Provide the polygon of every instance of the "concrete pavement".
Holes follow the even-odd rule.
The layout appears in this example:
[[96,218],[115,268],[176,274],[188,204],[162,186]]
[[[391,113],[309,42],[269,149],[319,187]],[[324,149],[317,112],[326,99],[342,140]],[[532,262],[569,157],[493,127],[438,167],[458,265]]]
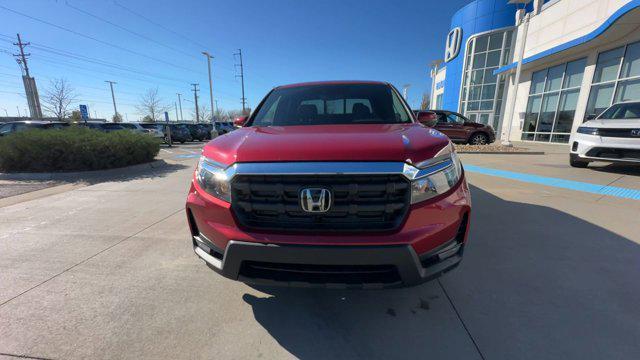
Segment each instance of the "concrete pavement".
[[[638,308],[640,268],[640,236],[637,231],[638,201],[612,198],[470,173],[474,204],[471,238],[462,266],[439,280],[415,288],[380,291],[336,291],[254,288],[216,276],[192,252],[183,206],[195,158],[181,158],[182,166],[160,172],[96,184],[0,208],[0,355],[42,358],[165,358],[240,359],[319,358],[546,359],[635,359],[640,352],[640,312]],[[546,175],[565,175],[552,155],[545,163],[558,166],[533,166],[539,159],[520,155],[489,157],[464,155],[465,163],[514,170],[524,169]],[[594,171],[589,180],[606,182],[609,173]],[[631,174],[625,181],[633,186],[640,177]]]

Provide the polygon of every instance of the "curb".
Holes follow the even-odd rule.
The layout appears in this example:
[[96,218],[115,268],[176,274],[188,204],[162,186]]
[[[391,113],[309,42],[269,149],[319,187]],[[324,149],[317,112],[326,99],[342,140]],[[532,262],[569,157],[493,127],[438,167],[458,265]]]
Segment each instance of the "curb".
[[170,165],[162,159],[146,163],[133,165],[132,166],[102,170],[71,172],[45,173],[0,173],[0,180],[34,180],[38,181],[55,180],[61,180],[61,181],[89,179],[98,178],[108,176],[117,176],[136,171],[148,169],[157,169]]
[[461,152],[459,151],[456,153],[461,154],[479,154],[498,155],[544,155],[547,153],[543,152]]

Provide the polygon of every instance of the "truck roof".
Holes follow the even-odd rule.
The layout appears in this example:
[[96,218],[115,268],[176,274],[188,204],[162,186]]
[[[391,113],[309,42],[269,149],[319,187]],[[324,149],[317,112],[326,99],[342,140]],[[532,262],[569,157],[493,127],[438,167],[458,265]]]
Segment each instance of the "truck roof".
[[330,85],[349,84],[371,84],[386,85],[386,82],[378,81],[349,80],[334,80],[332,81],[322,81],[306,82],[290,84],[278,86],[277,85],[276,89],[285,88],[290,88],[306,86]]

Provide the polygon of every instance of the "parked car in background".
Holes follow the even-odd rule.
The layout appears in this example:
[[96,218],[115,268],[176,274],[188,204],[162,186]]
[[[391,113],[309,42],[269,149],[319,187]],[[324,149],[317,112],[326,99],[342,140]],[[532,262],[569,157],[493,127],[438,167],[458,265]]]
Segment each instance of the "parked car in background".
[[89,121],[87,122],[78,122],[77,125],[80,126],[85,126],[91,129],[93,129],[106,132],[110,132],[124,130],[126,129],[118,123],[110,123],[93,121]]
[[134,123],[123,122],[117,124],[119,125],[126,129],[137,133],[144,134],[149,134],[149,131],[141,126],[140,124],[136,123]]
[[640,102],[627,102],[612,105],[595,119],[584,122],[570,138],[570,166],[586,168],[591,161],[600,161],[620,163],[640,163]]
[[164,131],[164,127],[162,124],[154,123],[139,123],[139,127],[140,126],[145,129],[148,130],[150,135],[156,138],[163,139],[165,138]]
[[32,120],[27,120],[25,121],[17,121],[0,124],[0,136],[5,136],[9,134],[31,129],[58,129],[70,126],[65,122],[55,122]]
[[224,122],[216,122],[215,121],[214,126],[219,135],[223,135],[229,132],[230,131],[229,129]]
[[216,137],[217,136],[212,136],[215,134],[212,134],[213,125],[210,123],[201,123],[196,125],[202,128],[200,129],[204,132],[205,136],[204,140],[210,140]]
[[165,137],[169,138],[168,135],[167,126],[170,130],[171,134],[171,142],[177,142],[184,143],[188,141],[192,141],[191,133],[187,126],[183,124],[174,124],[176,123],[165,126]]
[[205,130],[198,125],[200,124],[190,123],[184,123],[186,124],[182,124],[190,131],[190,133],[192,140],[190,141],[202,141],[206,139],[208,135],[207,135]]
[[442,110],[414,110],[414,113],[420,122],[427,126],[432,127],[448,136],[453,142],[466,144],[479,145],[489,144],[495,141],[495,131],[491,126],[474,122],[459,113]]

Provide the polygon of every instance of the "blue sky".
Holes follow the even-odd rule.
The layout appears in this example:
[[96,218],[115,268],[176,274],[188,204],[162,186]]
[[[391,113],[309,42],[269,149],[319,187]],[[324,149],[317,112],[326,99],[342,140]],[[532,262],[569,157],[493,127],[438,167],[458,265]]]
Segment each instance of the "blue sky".
[[[240,82],[235,77],[233,53],[241,47],[244,55],[246,96],[250,106],[255,106],[272,86],[295,82],[319,80],[358,79],[389,81],[399,88],[410,83],[409,101],[412,106],[418,106],[423,92],[430,90],[428,63],[442,57],[444,42],[452,14],[470,0],[358,1],[287,1],[123,0],[0,0],[2,6],[95,39],[90,39],[0,8],[0,112],[17,115],[16,105],[23,114],[26,105],[18,66],[8,52],[17,51],[10,38],[19,32],[25,41],[31,41],[29,66],[42,95],[52,78],[66,78],[76,90],[80,103],[89,105],[91,113],[110,118],[113,113],[107,80],[116,81],[115,89],[119,112],[132,121],[140,117],[135,108],[140,96],[147,89],[157,87],[163,100],[173,107],[178,92],[183,94],[183,112],[186,119],[193,113],[193,96],[189,83],[200,83],[200,101],[208,105],[209,100],[206,59],[200,52],[206,50],[213,54],[214,94],[220,108],[240,109]],[[77,54],[112,65],[107,66],[76,59]],[[150,22],[122,8],[118,4],[146,17]],[[83,11],[114,23],[124,30],[87,14]]]

